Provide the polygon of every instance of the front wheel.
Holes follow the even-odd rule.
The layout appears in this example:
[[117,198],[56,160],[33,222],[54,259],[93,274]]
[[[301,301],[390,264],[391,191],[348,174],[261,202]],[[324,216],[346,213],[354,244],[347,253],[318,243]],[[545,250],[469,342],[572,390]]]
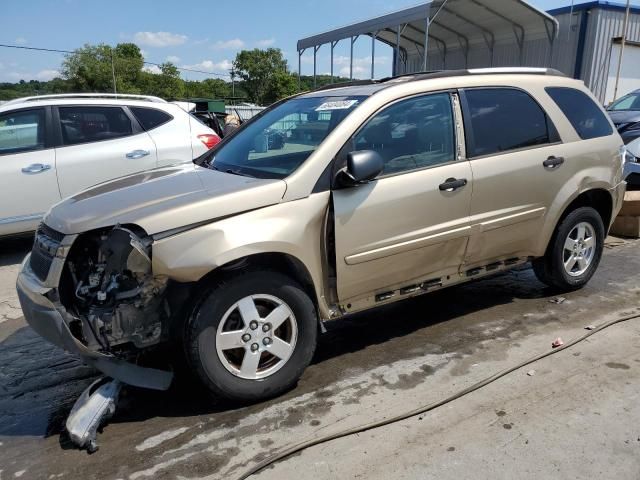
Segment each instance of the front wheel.
[[291,279],[278,272],[249,272],[235,276],[208,291],[192,315],[186,337],[186,346],[191,365],[205,385],[218,397],[243,402],[255,402],[275,396],[293,387],[313,357],[317,336],[317,317],[314,305],[302,288]]
[[601,259],[604,243],[605,230],[601,217],[596,210],[590,207],[581,207],[568,214],[557,227],[545,256],[533,261],[533,269],[538,279],[548,285],[564,291],[569,291],[581,288],[589,281],[595,272]]

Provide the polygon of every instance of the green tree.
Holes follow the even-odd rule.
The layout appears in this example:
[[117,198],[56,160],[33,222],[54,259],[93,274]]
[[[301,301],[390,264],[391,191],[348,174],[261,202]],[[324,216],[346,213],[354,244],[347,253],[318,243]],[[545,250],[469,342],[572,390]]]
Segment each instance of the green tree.
[[176,66],[169,62],[159,65],[160,73],[142,72],[140,84],[142,91],[146,94],[158,96],[165,99],[172,100],[183,98],[185,91],[185,85]]
[[209,78],[202,81],[185,81],[185,98],[225,98],[231,96],[231,88],[224,80],[217,78]]
[[[219,98],[229,98],[232,94],[232,84],[219,78],[209,78],[202,81],[186,81],[180,78],[179,68],[170,63],[163,64],[151,71],[144,69],[144,60],[138,46],[131,43],[121,43],[114,47],[104,44],[83,46],[65,57],[61,67],[62,78],[55,78],[47,82],[23,79],[16,83],[0,83],[0,100],[7,100],[28,96],[55,93],[80,92],[113,92],[113,73],[115,73],[117,93],[139,93],[159,96],[170,100],[196,97]],[[264,52],[270,66],[266,76],[269,80],[262,89],[261,95],[270,103],[295,91],[289,74],[285,73],[286,63],[278,50],[271,49]],[[244,98],[248,97],[243,80],[235,83],[234,96]],[[248,78],[248,85],[254,86],[253,78]],[[252,67],[251,71],[255,78],[256,69]]]
[[265,50],[257,49],[240,51],[237,55],[233,65],[234,70],[236,75],[242,79],[242,85],[250,100],[255,103],[264,104],[273,98],[272,92],[276,92],[284,86],[286,90],[286,81],[282,75],[287,72],[287,63],[282,54],[281,49],[270,48]]
[[93,91],[98,92],[113,91],[113,78],[115,73],[117,91],[124,93],[139,93],[137,85],[144,61],[138,45],[130,43],[119,44],[114,48],[105,44],[101,44],[93,46],[88,44],[65,57],[62,66],[62,75],[69,81],[73,91]]
[[297,92],[297,77],[285,71],[274,72],[271,78],[263,100],[265,104],[271,104],[285,97],[292,95]]

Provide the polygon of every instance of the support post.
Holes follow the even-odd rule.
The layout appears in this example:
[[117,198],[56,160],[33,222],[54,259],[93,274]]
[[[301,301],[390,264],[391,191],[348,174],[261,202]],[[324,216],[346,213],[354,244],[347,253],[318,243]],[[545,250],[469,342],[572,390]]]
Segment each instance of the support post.
[[305,50],[306,49],[301,49],[303,50],[298,50],[298,89],[300,92],[301,88],[301,58]]
[[395,62],[393,75],[396,76],[400,74],[400,45],[401,31],[401,27],[399,24],[397,27],[396,35],[395,58]]
[[317,53],[321,46],[319,44],[318,46],[314,46],[313,63],[313,79],[314,89],[317,85]]
[[423,64],[423,71],[426,72],[428,67],[428,53],[429,33],[429,29],[431,22],[429,18],[426,18],[425,21],[424,47]]
[[350,79],[352,82],[353,78],[353,62],[354,44],[358,37],[359,36],[354,36],[356,37],[351,37],[350,42]]
[[332,85],[334,82],[334,49],[338,42],[339,41],[331,41],[330,64],[331,63],[330,69],[330,73],[331,77],[330,82]]
[[111,59],[112,73],[112,77],[114,94],[117,94],[116,81],[115,73],[114,58],[113,53],[113,49],[111,49]]
[[374,78],[375,72],[375,43],[377,35],[378,32],[374,32],[372,35],[371,60],[371,80],[375,79]]
[[619,85],[619,81],[621,70],[622,63],[626,40],[627,30],[630,11],[630,0],[627,0],[625,16],[623,26],[623,30],[621,40],[621,45],[620,49],[617,69],[616,74],[616,78],[613,97],[612,101],[615,101],[617,98],[617,94]]
[[231,76],[232,84],[232,97],[235,97],[235,70],[232,68],[230,72]]

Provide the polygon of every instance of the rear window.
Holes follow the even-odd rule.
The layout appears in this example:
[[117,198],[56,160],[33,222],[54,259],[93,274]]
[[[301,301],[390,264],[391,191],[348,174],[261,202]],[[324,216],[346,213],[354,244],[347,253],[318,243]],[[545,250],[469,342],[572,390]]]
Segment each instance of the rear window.
[[129,108],[143,128],[147,131],[154,129],[171,120],[174,117],[163,111],[151,108],[139,107],[131,107]]
[[565,87],[547,87],[545,90],[563,112],[578,134],[580,138],[584,140],[611,135],[613,131],[610,123],[603,112],[588,95],[581,91],[576,89]]
[[521,90],[510,88],[464,89],[464,94],[466,101],[465,120],[471,127],[467,136],[467,148],[470,157],[476,157],[543,145],[558,141],[558,135],[552,123],[540,106],[530,95]]

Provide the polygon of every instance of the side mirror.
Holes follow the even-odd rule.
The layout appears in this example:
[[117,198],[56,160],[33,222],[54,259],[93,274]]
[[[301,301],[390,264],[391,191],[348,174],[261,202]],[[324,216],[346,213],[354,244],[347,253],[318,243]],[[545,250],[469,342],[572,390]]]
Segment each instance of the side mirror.
[[383,171],[384,165],[384,160],[378,152],[371,150],[351,151],[347,156],[347,165],[343,172],[343,176],[347,181],[342,183],[359,184],[369,182],[379,175]]

